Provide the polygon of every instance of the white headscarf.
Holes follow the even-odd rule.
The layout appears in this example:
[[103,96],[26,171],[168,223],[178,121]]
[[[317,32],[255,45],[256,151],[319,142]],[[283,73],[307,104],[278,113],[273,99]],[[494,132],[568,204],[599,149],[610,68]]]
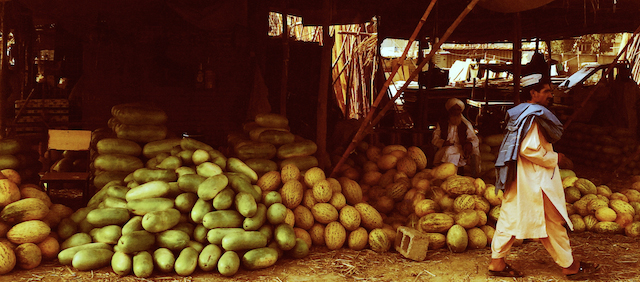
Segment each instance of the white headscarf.
[[445,107],[447,111],[452,107],[452,106],[457,105],[464,111],[465,105],[460,99],[455,98],[451,98],[445,103]]

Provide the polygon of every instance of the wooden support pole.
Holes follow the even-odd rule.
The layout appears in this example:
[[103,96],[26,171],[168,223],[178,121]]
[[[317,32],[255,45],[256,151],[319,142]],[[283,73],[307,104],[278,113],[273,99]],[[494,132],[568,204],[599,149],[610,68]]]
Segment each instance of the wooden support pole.
[[7,115],[7,111],[6,111],[8,99],[10,95],[8,92],[8,82],[7,80],[8,76],[7,72],[8,68],[8,59],[6,55],[8,46],[8,30],[7,26],[5,22],[6,16],[6,1],[2,1],[1,10],[0,29],[2,33],[2,45],[0,57],[0,137],[5,137],[6,128],[5,115]]
[[[384,115],[394,104],[395,100],[407,89],[411,81],[417,77],[417,75],[427,62],[429,62],[439,48],[444,43],[470,11],[472,10],[479,0],[472,0],[448,29],[438,43],[434,45],[429,54],[411,74],[407,80],[407,81],[396,94],[385,106],[371,123],[368,122],[375,113],[381,95],[386,94],[386,89],[389,85],[395,73],[394,71],[385,83],[377,98],[376,102],[360,127],[349,146],[341,158],[332,171],[331,175],[334,176],[349,155],[366,134]],[[432,1],[427,11],[421,20],[408,43],[402,58],[406,57],[408,49],[419,32],[435,1]],[[394,66],[394,70],[397,72],[397,66]]]
[[283,5],[282,20],[283,25],[282,36],[282,64],[280,98],[280,114],[286,117],[286,112],[288,93],[288,77],[289,55],[289,34],[287,6],[287,0],[282,0]]
[[522,56],[522,47],[521,24],[521,17],[518,11],[514,16],[514,34],[512,55],[513,59],[512,61],[513,69],[513,93],[514,105],[518,105],[521,101],[520,100],[520,80],[522,65],[521,66]]
[[330,163],[329,157],[326,149],[327,139],[327,110],[329,91],[333,87],[330,85],[331,77],[331,65],[332,67],[331,55],[334,41],[330,36],[329,31],[332,15],[333,0],[323,0],[323,10],[326,15],[326,22],[322,25],[323,35],[323,46],[321,52],[319,88],[317,107],[317,121],[316,144],[318,148],[316,156],[317,155],[320,168],[325,169]]

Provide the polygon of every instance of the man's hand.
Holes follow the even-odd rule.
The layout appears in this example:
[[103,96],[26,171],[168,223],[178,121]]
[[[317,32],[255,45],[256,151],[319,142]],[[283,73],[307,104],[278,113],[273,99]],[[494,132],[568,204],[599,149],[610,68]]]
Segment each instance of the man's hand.
[[565,157],[563,153],[559,153],[558,151],[557,155],[558,153],[558,164],[562,163],[562,161],[564,158]]
[[442,147],[452,146],[454,144],[452,143],[447,140],[446,139],[442,145]]

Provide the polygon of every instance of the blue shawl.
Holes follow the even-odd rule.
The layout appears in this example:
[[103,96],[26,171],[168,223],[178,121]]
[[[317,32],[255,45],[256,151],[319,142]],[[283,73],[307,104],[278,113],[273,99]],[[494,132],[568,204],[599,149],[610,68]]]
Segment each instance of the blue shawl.
[[563,131],[563,125],[552,112],[542,105],[529,103],[521,103],[507,111],[508,119],[505,136],[502,142],[495,165],[496,169],[496,193],[500,190],[506,189],[508,183],[515,180],[518,153],[520,149],[520,144],[528,132],[534,120],[541,126],[543,134],[548,142],[553,143],[557,142],[561,138]]

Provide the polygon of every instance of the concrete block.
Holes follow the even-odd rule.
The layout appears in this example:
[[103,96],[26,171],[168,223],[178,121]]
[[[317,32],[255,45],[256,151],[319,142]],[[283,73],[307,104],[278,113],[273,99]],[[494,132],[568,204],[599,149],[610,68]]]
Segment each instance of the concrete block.
[[398,227],[394,246],[396,250],[405,257],[417,261],[423,261],[426,257],[427,252],[429,243],[429,240],[425,233],[415,229],[409,227],[403,226]]

